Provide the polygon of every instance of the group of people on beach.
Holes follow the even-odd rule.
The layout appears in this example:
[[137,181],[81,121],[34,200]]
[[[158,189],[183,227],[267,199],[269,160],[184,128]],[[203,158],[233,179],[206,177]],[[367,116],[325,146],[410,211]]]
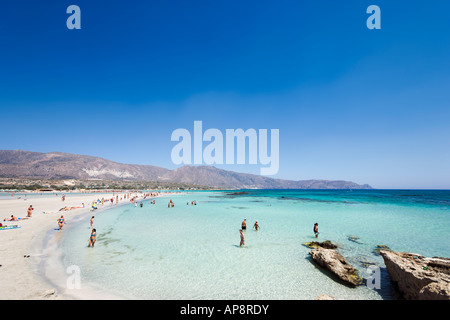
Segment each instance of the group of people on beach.
[[25,220],[32,217],[32,214],[34,209],[32,205],[30,205],[27,209],[27,213],[26,217],[20,218],[18,218],[13,215],[10,216],[10,218],[4,218],[3,222],[4,221],[14,221]]
[[[102,206],[106,201],[110,201],[112,206],[114,203],[118,204],[119,200],[128,200],[133,203],[137,207],[139,197],[137,195],[130,198],[130,193],[127,193],[119,198],[119,195],[114,196],[110,199],[106,200],[103,197],[100,202],[100,200],[94,201],[92,207],[93,211],[98,210],[97,204],[98,206],[101,202]],[[94,223],[95,216],[92,216],[89,222],[91,231],[88,242],[88,247],[94,247],[96,241],[97,233],[95,228],[93,227]],[[160,193],[155,193],[145,193],[143,196],[143,201],[149,197],[158,196]],[[144,203],[141,201],[138,205],[142,208]],[[154,199],[150,201],[151,205],[156,203]]]
[[[90,220],[90,224],[91,234],[89,238],[88,245],[88,247],[94,247],[94,246],[96,239],[96,230],[94,227],[93,229],[94,217],[93,215]],[[63,215],[61,215],[61,217],[57,219],[57,221],[59,228],[59,232],[62,229],[65,223],[65,220]]]

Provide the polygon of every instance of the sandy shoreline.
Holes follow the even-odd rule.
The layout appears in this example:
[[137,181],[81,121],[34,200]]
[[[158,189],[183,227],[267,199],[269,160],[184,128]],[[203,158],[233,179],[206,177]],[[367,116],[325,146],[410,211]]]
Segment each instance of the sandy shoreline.
[[[101,293],[96,293],[91,287],[88,291],[80,289],[69,292],[61,284],[66,282],[68,274],[62,274],[62,268],[58,264],[58,240],[63,232],[70,228],[71,223],[75,224],[76,222],[93,214],[91,210],[92,202],[98,199],[110,199],[119,195],[119,202],[113,206],[129,204],[130,200],[125,198],[123,193],[97,193],[91,194],[69,195],[63,203],[60,196],[33,197],[26,200],[11,197],[0,200],[0,216],[2,225],[19,225],[19,229],[0,230],[0,300],[83,299],[117,299],[118,297]],[[19,218],[24,218],[27,214],[27,209],[31,204],[34,208],[32,218],[16,221],[2,221],[6,218],[10,218],[11,214]],[[57,220],[62,214],[65,218],[66,224],[61,232],[58,231]],[[110,202],[106,202],[102,207],[101,203],[95,213],[112,207]],[[58,211],[64,207],[80,207],[82,203],[86,204],[84,208],[78,208],[68,211]],[[142,200],[143,194],[139,193],[130,196],[138,195]]]

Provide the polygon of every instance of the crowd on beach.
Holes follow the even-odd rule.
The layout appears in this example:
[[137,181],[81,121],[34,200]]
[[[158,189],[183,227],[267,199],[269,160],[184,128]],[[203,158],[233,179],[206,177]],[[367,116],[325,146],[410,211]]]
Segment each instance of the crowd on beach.
[[[90,211],[94,212],[99,209],[99,207],[104,205],[109,202],[111,206],[119,204],[119,201],[128,201],[134,203],[136,208],[138,204],[139,198],[143,198],[140,202],[139,206],[143,208],[143,204],[142,200],[146,200],[148,198],[154,198],[159,196],[161,192],[155,192],[141,193],[137,194],[128,192],[123,194],[115,194],[110,198],[107,199],[103,198],[95,200],[92,203]],[[97,230],[93,227],[95,215],[93,215],[90,220],[90,228],[91,232],[88,243],[88,247],[94,246],[97,236]],[[27,214],[24,218],[19,218],[13,215],[9,218],[6,218],[2,221],[17,221],[32,218],[34,208],[31,204],[27,209]],[[245,232],[247,228],[247,222],[245,218],[241,223],[240,236],[240,247],[245,246]],[[80,206],[63,207],[58,211],[69,211],[86,207],[83,202]],[[61,231],[65,223],[64,215],[62,215],[57,219],[58,231]],[[316,238],[319,236],[318,223],[315,223],[313,227],[313,231]],[[257,220],[252,227],[257,231],[261,229],[261,228]],[[197,204],[196,200],[186,201],[186,205],[191,205],[196,206]],[[171,198],[168,203],[168,208],[172,208],[176,205]],[[60,198],[63,203],[66,199],[64,193]],[[156,204],[155,199],[150,199],[150,204]],[[4,228],[8,226],[0,223],[0,227]]]
[[[161,192],[126,192],[124,193],[113,193],[112,198],[99,198],[93,201],[90,207],[90,211],[93,212],[108,203],[112,206],[124,201],[131,202],[137,205],[139,199],[145,200],[149,198],[161,196]],[[16,222],[33,218],[34,205],[30,205],[27,209],[26,217],[18,217],[13,214],[8,218],[4,218],[2,223],[0,223],[0,229],[8,229],[13,227],[17,228],[21,226],[15,225],[5,224],[5,222]],[[96,231],[93,227],[94,216],[93,215],[90,221],[91,227],[91,233],[88,246],[94,246],[96,235]],[[66,212],[78,209],[87,208],[83,201],[82,205],[74,206],[66,206],[62,207],[57,211],[62,212]],[[62,230],[66,220],[62,213],[61,216],[57,219],[58,231]],[[62,202],[66,202],[66,197],[64,193],[60,197]],[[155,204],[155,200],[151,198],[150,203]],[[47,212],[43,211],[42,213],[49,214],[55,212]],[[15,196],[13,192],[11,196]],[[26,200],[26,196],[25,194],[24,200]],[[16,199],[22,199],[20,197]],[[142,206],[142,200],[141,202],[141,208]]]

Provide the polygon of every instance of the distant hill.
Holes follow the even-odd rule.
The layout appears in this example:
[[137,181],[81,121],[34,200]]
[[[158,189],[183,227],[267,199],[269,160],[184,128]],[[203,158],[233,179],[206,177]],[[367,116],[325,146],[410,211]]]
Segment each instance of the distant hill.
[[277,179],[257,175],[234,172],[216,168],[212,166],[191,166],[187,165],[174,170],[148,165],[123,164],[98,157],[56,152],[44,153],[15,150],[0,150],[0,177],[39,179],[88,179],[111,180],[142,181],[157,181],[193,184],[226,189],[252,189],[256,188],[267,189],[372,189],[368,184],[361,185],[348,181],[326,180],[302,180],[298,181]]

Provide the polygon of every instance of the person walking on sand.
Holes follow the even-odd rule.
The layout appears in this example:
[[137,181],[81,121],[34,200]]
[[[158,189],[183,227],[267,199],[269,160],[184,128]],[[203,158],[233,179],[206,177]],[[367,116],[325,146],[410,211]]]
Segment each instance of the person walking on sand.
[[90,225],[91,229],[93,229],[94,217],[93,215],[90,220]]
[[246,230],[246,219],[244,219],[244,221],[242,223],[242,230]]
[[57,220],[59,228],[59,230],[60,232],[62,228],[65,220],[62,214],[61,217],[58,219]]
[[257,221],[256,220],[254,225],[255,226],[253,226],[256,231],[257,231],[261,228],[260,227]]
[[89,247],[92,245],[93,248],[96,240],[96,229],[92,229],[91,234],[89,240],[88,248]]
[[319,234],[318,227],[318,223],[315,223],[314,226],[313,230],[316,238],[317,238]]
[[245,246],[245,237],[243,233],[243,231],[241,228],[240,233],[240,246],[241,248],[244,244]]
[[27,210],[27,217],[32,217],[32,213],[34,209],[32,206],[31,204]]

